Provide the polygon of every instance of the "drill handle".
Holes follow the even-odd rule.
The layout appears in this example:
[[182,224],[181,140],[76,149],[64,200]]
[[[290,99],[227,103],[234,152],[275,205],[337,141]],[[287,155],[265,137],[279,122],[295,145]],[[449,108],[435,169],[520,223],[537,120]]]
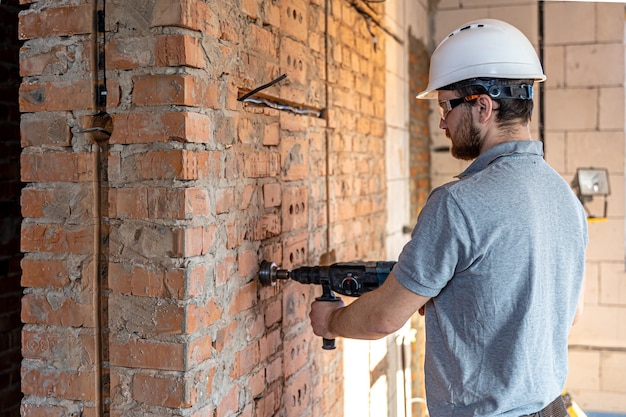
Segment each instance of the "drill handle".
[[[334,293],[331,289],[329,283],[322,283],[322,289],[323,291],[322,296],[316,298],[316,301],[322,301],[335,302],[340,300],[340,298],[337,298]],[[336,348],[335,339],[329,339],[323,338],[323,342],[322,349],[327,350],[333,350]]]

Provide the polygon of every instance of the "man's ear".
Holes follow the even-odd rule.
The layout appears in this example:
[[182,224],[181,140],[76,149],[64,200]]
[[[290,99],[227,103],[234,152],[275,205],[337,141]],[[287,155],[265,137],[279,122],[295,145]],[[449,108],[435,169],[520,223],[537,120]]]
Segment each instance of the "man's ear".
[[481,94],[478,98],[475,105],[478,109],[479,113],[479,121],[484,124],[490,118],[494,116],[494,102],[489,96],[485,94]]

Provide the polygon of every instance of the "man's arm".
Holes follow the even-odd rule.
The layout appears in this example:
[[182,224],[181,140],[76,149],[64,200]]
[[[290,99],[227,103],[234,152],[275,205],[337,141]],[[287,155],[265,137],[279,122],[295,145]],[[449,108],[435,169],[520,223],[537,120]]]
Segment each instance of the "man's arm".
[[431,298],[415,294],[399,283],[392,272],[386,279],[381,287],[375,290],[364,294],[347,306],[340,302],[314,301],[311,308],[310,317],[314,333],[319,336],[329,339],[340,337],[371,340],[381,338],[390,334],[401,328],[411,316]]

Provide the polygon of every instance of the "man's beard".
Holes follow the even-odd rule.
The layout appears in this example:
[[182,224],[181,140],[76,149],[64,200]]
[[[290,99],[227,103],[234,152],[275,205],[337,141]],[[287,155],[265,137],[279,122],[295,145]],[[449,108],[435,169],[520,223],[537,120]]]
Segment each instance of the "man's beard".
[[446,135],[451,141],[451,153],[453,157],[462,160],[474,160],[479,156],[481,147],[480,131],[473,124],[471,113],[468,111],[464,111],[461,119],[457,125],[457,128],[454,133],[454,138],[453,140],[449,130],[446,128]]

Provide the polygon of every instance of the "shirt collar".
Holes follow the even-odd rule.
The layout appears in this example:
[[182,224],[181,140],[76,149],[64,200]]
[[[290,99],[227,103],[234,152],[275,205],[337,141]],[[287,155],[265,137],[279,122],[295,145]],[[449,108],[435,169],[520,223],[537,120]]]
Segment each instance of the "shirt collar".
[[467,169],[455,177],[460,179],[474,174],[483,170],[498,158],[515,154],[533,154],[543,158],[543,143],[539,141],[532,140],[528,141],[516,141],[506,142],[496,145],[480,155],[467,167]]

